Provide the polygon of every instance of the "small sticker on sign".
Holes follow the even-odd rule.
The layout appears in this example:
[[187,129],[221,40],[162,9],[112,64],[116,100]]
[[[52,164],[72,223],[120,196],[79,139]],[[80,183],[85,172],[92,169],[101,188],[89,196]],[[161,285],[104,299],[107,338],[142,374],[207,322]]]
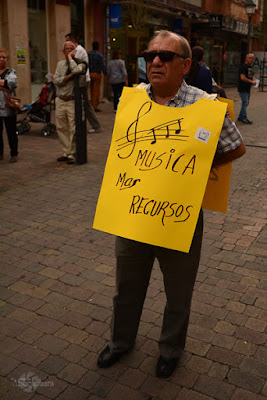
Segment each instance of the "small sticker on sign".
[[195,134],[194,138],[204,143],[208,143],[209,137],[210,139],[211,132],[201,127],[200,126],[197,130],[196,134]]

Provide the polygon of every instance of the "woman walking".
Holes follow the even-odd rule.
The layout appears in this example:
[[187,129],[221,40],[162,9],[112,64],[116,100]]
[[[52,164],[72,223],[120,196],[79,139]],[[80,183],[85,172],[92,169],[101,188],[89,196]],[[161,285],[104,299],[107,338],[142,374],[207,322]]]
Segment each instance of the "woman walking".
[[111,84],[113,92],[114,110],[115,113],[117,110],[117,106],[124,86],[129,84],[128,83],[127,72],[125,67],[125,63],[121,58],[121,51],[119,50],[114,50],[112,58],[108,65],[108,71],[109,83]]
[[17,76],[15,70],[7,67],[8,54],[6,49],[0,47],[0,160],[4,159],[3,158],[4,145],[3,140],[3,124],[5,124],[10,150],[10,156],[11,154],[10,162],[13,163],[17,162],[18,154],[18,140],[16,132],[16,110],[6,106],[6,96],[11,95],[15,95],[14,90],[17,86]]

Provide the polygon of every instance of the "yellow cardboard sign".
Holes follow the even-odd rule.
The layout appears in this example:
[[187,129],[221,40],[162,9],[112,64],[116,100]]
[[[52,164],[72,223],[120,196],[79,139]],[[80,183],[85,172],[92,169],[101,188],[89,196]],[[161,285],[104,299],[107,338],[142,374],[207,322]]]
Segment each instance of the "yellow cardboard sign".
[[124,88],[120,101],[116,117],[110,149],[106,165],[102,186],[98,201],[93,227],[106,232],[142,242],[177,250],[189,252],[215,151],[226,111],[227,105],[213,100],[201,99],[188,107],[176,108],[162,106],[150,100],[145,90],[129,88]]
[[[230,162],[214,168],[213,167],[210,173],[203,201],[202,207],[206,209],[226,213],[228,205],[228,196],[230,183],[232,162]],[[217,97],[221,101],[227,103],[227,109],[230,117],[233,121],[235,120],[234,113],[234,101],[226,98]]]

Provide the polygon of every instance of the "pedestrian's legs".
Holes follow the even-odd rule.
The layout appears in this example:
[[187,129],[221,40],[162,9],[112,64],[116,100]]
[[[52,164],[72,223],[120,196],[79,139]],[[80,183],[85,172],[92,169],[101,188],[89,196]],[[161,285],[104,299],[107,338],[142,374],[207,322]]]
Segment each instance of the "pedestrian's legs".
[[81,91],[83,96],[85,108],[85,113],[86,117],[93,128],[93,129],[97,129],[96,130],[101,128],[100,124],[92,107],[89,100],[88,95],[88,85],[85,87],[81,88]]
[[99,73],[92,72],[94,73],[90,73],[91,81],[90,85],[91,93],[91,101],[93,109],[96,110],[99,104],[100,90],[102,75]]
[[240,113],[238,118],[241,119],[246,120],[247,118],[247,114],[246,110],[248,105],[249,99],[249,93],[245,92],[239,92],[239,94],[241,98],[242,101]]
[[158,258],[163,275],[167,301],[164,313],[163,325],[159,342],[160,355],[167,358],[174,358],[179,357],[185,345],[193,289],[199,264],[203,230],[203,214],[201,210],[191,247],[189,253],[185,253],[158,247],[156,250],[156,257]]
[[2,159],[4,149],[3,134],[3,117],[0,117],[0,156]]
[[126,83],[122,82],[117,84],[112,84],[113,93],[114,111],[118,110],[117,109],[117,108],[120,96],[121,96],[122,91],[125,84]]
[[19,155],[18,154],[18,138],[16,132],[16,115],[12,115],[14,116],[5,117],[4,120],[5,125],[8,138],[9,145],[10,149],[10,153],[11,157]]
[[116,293],[113,300],[114,308],[111,326],[111,336],[110,347],[113,352],[122,352],[130,350],[134,345],[148,285],[153,264],[154,259],[152,246],[142,243],[119,237],[116,240],[116,246],[115,250],[117,259],[116,280]]
[[67,157],[72,159],[75,160],[76,158],[76,137],[75,133],[76,133],[75,113],[75,102],[76,101],[72,100],[67,102],[67,113],[68,123],[69,141],[69,145],[67,153]]
[[[58,97],[57,96],[55,100],[56,106],[56,122],[57,132],[63,151],[63,155],[68,158],[69,146],[69,129],[67,111],[67,104],[68,102],[62,100]],[[69,101],[74,105],[74,101]]]

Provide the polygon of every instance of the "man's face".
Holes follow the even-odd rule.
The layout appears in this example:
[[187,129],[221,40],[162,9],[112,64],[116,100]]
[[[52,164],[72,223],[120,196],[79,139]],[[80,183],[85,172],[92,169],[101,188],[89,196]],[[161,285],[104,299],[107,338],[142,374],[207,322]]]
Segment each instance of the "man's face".
[[247,55],[246,58],[246,62],[248,65],[252,65],[254,61],[254,54],[251,53]]
[[70,42],[66,42],[68,43],[65,43],[63,51],[63,53],[67,59],[68,54],[69,54],[74,51],[75,51],[75,46]]
[[[165,92],[167,94],[171,92],[176,93],[180,86],[185,75],[190,68],[191,62],[190,58],[185,60],[179,56],[175,55],[172,61],[165,62],[160,60],[160,59],[157,55],[152,62],[147,62],[147,75],[152,87],[158,90]],[[169,37],[163,37],[157,36],[153,41],[147,51],[171,51],[180,54],[182,54],[181,46],[179,40],[171,36]]]

